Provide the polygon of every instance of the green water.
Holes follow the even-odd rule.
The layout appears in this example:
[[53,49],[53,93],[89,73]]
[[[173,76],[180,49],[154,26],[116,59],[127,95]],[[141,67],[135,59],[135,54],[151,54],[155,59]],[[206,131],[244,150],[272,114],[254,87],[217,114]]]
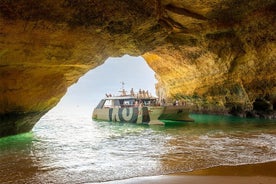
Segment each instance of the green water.
[[262,163],[276,160],[276,120],[248,119],[224,116],[202,115],[190,115],[196,122],[166,122],[165,126],[154,126],[93,121],[88,117],[76,114],[63,114],[53,111],[44,116],[30,133],[0,139],[0,183],[89,183],[118,180],[135,177],[155,175],[189,171],[221,165],[237,165],[249,163]]

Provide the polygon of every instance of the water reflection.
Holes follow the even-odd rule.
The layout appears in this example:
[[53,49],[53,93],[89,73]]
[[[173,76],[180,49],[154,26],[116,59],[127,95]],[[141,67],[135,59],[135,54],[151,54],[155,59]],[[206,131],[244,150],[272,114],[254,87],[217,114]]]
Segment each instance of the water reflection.
[[274,161],[276,158],[276,123],[272,120],[266,120],[262,121],[254,119],[248,119],[232,117],[205,115],[191,115],[196,121],[192,123],[185,123],[181,125],[173,124],[164,129],[171,137],[166,143],[165,147],[170,148],[168,152],[162,155],[160,161],[163,169],[169,172],[189,171],[223,165],[237,165],[251,163],[260,163],[265,161]]
[[0,139],[0,183],[74,183],[97,182],[124,179],[133,177],[164,174],[194,170],[221,165],[237,165],[247,163],[253,163],[273,161],[276,157],[276,121],[261,122],[256,120],[216,116],[191,115],[197,121],[184,123],[171,122],[163,126],[153,126],[105,122],[93,122],[89,118],[65,116],[50,114],[41,120],[32,133],[24,134]]
[[32,150],[33,142],[36,141],[32,133],[26,133],[28,134],[23,134],[15,136],[12,136],[0,139],[0,183],[21,183],[29,178],[33,178],[37,173],[39,166],[39,164],[36,159],[37,159],[33,154]]

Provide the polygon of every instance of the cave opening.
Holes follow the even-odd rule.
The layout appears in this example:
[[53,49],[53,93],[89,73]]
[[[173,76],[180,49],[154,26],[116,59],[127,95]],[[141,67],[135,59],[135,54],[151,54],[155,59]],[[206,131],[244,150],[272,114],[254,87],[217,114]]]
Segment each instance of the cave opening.
[[253,106],[253,110],[262,111],[266,111],[273,110],[273,106],[274,105],[270,104],[270,102],[264,99],[258,98],[254,101]]
[[57,105],[50,111],[48,113],[52,111],[68,114],[80,113],[86,116],[90,116],[93,109],[99,102],[103,97],[104,99],[106,93],[114,95],[118,95],[122,87],[122,81],[124,84],[124,88],[129,93],[132,87],[136,93],[140,89],[148,90],[151,94],[155,96],[155,83],[157,82],[155,78],[155,72],[150,68],[142,56],[136,57],[125,55],[122,57],[111,57],[106,60],[103,64],[93,69],[92,69],[79,79],[78,82],[69,87],[66,93]]

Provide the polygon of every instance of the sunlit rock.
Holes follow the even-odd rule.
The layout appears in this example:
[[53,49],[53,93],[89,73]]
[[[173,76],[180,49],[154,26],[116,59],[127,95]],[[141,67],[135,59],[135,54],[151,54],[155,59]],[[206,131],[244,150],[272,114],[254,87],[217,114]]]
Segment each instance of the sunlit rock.
[[13,1],[3,0],[0,4],[0,73],[1,77],[0,90],[0,111],[1,115],[0,136],[4,136],[29,131],[40,117],[57,104],[60,99],[65,93],[67,88],[74,83],[89,70],[101,64],[110,56],[116,57],[128,54],[137,56],[142,55],[155,72],[159,82],[156,86],[158,94],[170,101],[178,99],[183,101],[196,111],[207,112],[226,113],[230,112],[243,116],[254,110],[254,104],[258,98],[267,103],[270,117],[275,117],[276,82],[275,15],[275,2],[258,0],[247,1],[195,0],[182,1],[174,0],[136,0],[132,1],[120,0],[115,2],[110,0],[105,1],[97,0],[92,1],[72,0],[45,0],[37,1],[23,0]]

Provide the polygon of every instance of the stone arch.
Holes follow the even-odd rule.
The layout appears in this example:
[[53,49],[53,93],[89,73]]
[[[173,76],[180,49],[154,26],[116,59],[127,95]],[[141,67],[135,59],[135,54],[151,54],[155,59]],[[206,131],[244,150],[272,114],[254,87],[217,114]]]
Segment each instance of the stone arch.
[[[275,3],[271,1],[264,2],[257,0],[247,2],[206,0],[202,1],[185,1],[141,0],[128,1],[124,0],[116,1],[77,1],[65,0],[57,2],[53,0],[37,1],[30,2],[22,0],[17,1],[3,1],[0,6],[1,10],[0,19],[0,52],[1,96],[0,101],[1,125],[0,137],[24,132],[30,129],[36,120],[54,106],[65,93],[68,86],[76,82],[78,78],[91,69],[103,63],[106,58],[128,54],[137,56],[142,55],[157,75],[168,97],[183,96],[188,99],[196,92],[200,96],[204,96],[205,103],[214,104],[220,104],[219,109],[225,104],[225,96],[220,93],[210,93],[210,87],[214,86],[223,89],[225,84],[242,84],[245,92],[249,99],[267,93],[275,97],[275,52]],[[24,124],[23,118],[34,119],[33,123]],[[240,101],[230,101],[229,103],[243,104],[243,97],[239,96]],[[201,106],[202,99],[197,97],[196,105]],[[5,120],[12,114],[14,120],[10,122]],[[228,99],[236,93],[230,90]]]

